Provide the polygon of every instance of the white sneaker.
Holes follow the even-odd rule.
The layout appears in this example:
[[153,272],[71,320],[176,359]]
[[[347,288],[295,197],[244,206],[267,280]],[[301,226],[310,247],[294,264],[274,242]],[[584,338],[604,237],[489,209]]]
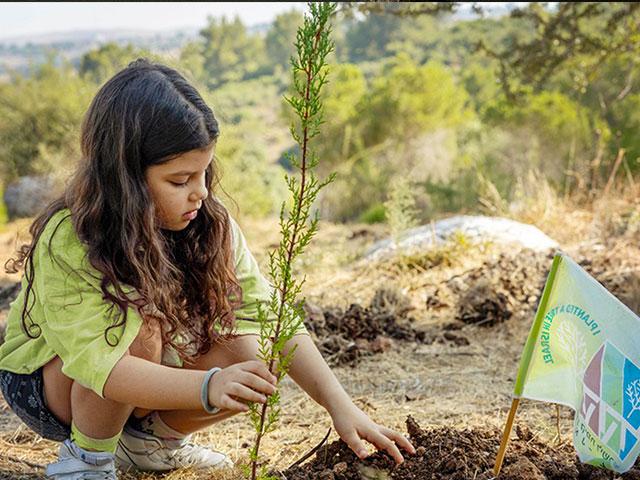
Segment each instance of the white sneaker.
[[57,462],[48,465],[45,472],[46,476],[56,480],[117,480],[115,466],[115,455],[109,452],[95,452],[85,450],[79,447],[71,440],[67,439],[61,444]]
[[233,467],[233,462],[224,454],[189,442],[190,435],[182,440],[166,440],[125,426],[118,443],[115,455],[117,467],[125,471],[132,469],[147,471],[166,471],[185,467],[200,468],[228,468]]

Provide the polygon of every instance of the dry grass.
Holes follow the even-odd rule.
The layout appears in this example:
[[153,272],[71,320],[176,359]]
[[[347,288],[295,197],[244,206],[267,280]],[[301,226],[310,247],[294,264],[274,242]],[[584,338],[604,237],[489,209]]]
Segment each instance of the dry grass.
[[[381,355],[362,359],[357,368],[339,367],[334,372],[356,403],[375,420],[403,432],[405,418],[410,414],[422,425],[477,426],[502,426],[506,416],[521,351],[532,319],[515,317],[496,328],[466,326],[461,333],[473,340],[469,346],[456,347],[445,344],[419,345],[396,343],[394,348]],[[418,327],[451,321],[451,309],[427,310],[424,303],[439,283],[476,267],[500,251],[500,246],[489,244],[445,245],[442,251],[415,257],[400,257],[375,263],[359,259],[369,245],[387,234],[383,226],[347,226],[322,223],[318,235],[297,271],[307,275],[304,292],[310,300],[323,306],[347,306],[352,303],[368,304],[379,287],[392,287],[409,296]],[[529,197],[529,207],[514,208],[509,215],[517,220],[527,220],[558,241],[570,255],[605,258],[612,266],[608,276],[631,270],[640,273],[640,207],[636,190],[582,204],[554,198],[550,207],[548,193],[543,190],[543,198]],[[281,426],[267,438],[261,450],[274,468],[285,468],[299,458],[322,438],[331,424],[329,416],[290,381],[285,380],[283,387],[283,413]],[[55,458],[56,444],[40,438],[21,425],[0,400],[0,478],[24,479],[41,478],[42,470],[38,468]],[[246,461],[247,447],[254,437],[249,421],[237,416],[196,435],[196,441],[224,451],[236,462]],[[526,401],[521,404],[516,422],[525,423],[543,439],[551,442],[556,434],[556,408],[552,405]],[[278,241],[277,220],[256,221],[240,220],[251,247],[262,266],[266,266],[266,251]],[[240,472],[201,472],[183,470],[169,473],[163,478],[185,480],[241,478]],[[17,225],[0,236],[0,254],[4,260],[17,231],[25,228]],[[561,425],[562,440],[570,441],[572,411],[561,408]],[[150,474],[122,477],[127,480],[156,478]],[[640,300],[640,279],[636,290]]]

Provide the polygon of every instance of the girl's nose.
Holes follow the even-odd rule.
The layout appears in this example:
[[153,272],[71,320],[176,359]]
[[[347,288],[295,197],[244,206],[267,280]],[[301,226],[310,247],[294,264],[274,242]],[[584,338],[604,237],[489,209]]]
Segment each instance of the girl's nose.
[[208,196],[208,188],[203,184],[202,184],[195,190],[191,192],[190,196],[190,200],[193,201],[201,201],[205,200]]

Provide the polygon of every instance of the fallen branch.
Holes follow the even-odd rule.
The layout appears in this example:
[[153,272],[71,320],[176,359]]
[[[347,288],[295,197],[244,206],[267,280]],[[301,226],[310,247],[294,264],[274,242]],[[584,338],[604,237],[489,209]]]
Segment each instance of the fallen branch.
[[289,466],[288,470],[289,470],[300,465],[318,451],[327,440],[331,432],[331,428],[330,427],[323,439],[315,446],[308,452],[290,466]]

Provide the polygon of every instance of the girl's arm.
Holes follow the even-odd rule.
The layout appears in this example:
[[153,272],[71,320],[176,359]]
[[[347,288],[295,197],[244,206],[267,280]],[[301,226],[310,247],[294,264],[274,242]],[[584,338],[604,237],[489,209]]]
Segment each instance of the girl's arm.
[[367,451],[362,439],[369,441],[379,449],[385,450],[399,463],[403,462],[403,458],[396,444],[411,453],[415,453],[415,449],[407,439],[399,433],[376,424],[354,404],[342,387],[318,350],[310,336],[306,335],[295,335],[289,342],[287,350],[297,345],[289,373],[293,380],[317,402],[326,409],[332,418],[336,430],[339,435],[360,458],[367,457]]
[[203,371],[180,369],[164,366],[126,353],[116,364],[112,370],[104,386],[103,393],[105,398],[138,407],[152,410],[181,409],[197,410],[202,408],[200,401],[200,388],[207,372]]
[[[167,367],[126,353],[116,364],[109,375],[103,390],[104,398],[150,410],[198,410],[203,409],[200,398],[200,390],[207,371]],[[263,394],[272,394],[275,390],[275,378],[262,362],[256,360],[234,364],[214,374],[209,383],[209,403],[219,408],[237,411],[247,411],[247,405],[237,400],[244,400],[263,403],[267,400]]]

